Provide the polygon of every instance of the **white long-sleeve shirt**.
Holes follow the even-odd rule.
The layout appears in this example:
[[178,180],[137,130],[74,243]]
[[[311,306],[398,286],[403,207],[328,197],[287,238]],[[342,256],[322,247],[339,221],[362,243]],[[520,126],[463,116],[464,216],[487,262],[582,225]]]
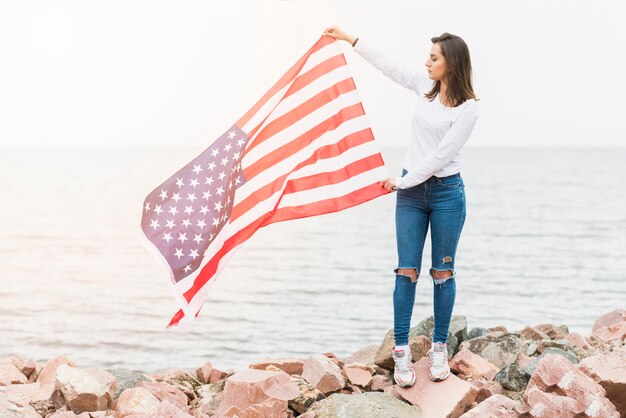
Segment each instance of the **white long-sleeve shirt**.
[[359,40],[353,50],[394,81],[416,93],[417,101],[411,120],[411,136],[408,149],[403,165],[407,172],[405,176],[396,178],[396,187],[400,189],[408,188],[422,183],[432,176],[443,177],[459,173],[462,167],[459,151],[469,138],[478,118],[478,104],[473,98],[456,107],[448,107],[442,104],[437,96],[432,102],[423,96],[431,90],[435,82],[428,77],[427,73],[413,67],[403,67],[396,64],[381,52],[371,47],[364,40]]

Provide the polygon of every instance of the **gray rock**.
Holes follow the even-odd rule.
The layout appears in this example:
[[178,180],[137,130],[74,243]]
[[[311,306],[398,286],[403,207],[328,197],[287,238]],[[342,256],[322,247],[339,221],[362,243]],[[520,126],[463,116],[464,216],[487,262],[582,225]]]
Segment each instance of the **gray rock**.
[[471,329],[468,334],[468,338],[467,339],[469,340],[483,336],[489,333],[489,330],[485,328],[480,327],[476,327]]
[[526,351],[525,349],[525,354],[528,356],[532,356],[537,352],[538,346],[537,344],[533,342],[529,342]]
[[519,354],[524,349],[524,341],[520,338],[518,334],[503,334],[500,332],[493,332],[481,337],[471,339],[462,343],[460,348],[466,348],[487,360],[499,368],[502,368],[514,362]]
[[563,350],[571,350],[571,346],[567,340],[562,339],[560,340],[542,340],[541,343],[544,347],[549,348],[547,347],[557,348]]
[[468,336],[467,321],[465,317],[460,315],[452,316],[449,329],[450,334],[455,336],[457,340],[457,344],[460,345],[464,341],[468,340]]
[[576,355],[568,351],[563,350],[555,348],[547,348],[541,355],[533,359],[533,361],[524,368],[523,371],[530,378],[534,373],[540,360],[548,354],[555,354],[560,355],[564,357],[574,364],[578,364],[578,359]]
[[514,391],[518,392],[524,390],[528,383],[528,379],[524,372],[515,364],[511,364],[502,368],[495,376],[493,380],[499,383],[505,388]]
[[418,407],[399,400],[389,393],[381,392],[368,392],[360,394],[340,394],[336,393],[331,395],[327,398],[316,403],[310,410],[315,412],[315,418],[379,418],[383,417],[388,418],[421,418],[422,414]]
[[152,381],[139,371],[135,371],[127,369],[108,369],[107,371],[115,377],[117,381],[116,392],[113,400],[117,399],[122,392],[127,389],[135,387],[135,385],[141,381],[145,381],[149,382]]

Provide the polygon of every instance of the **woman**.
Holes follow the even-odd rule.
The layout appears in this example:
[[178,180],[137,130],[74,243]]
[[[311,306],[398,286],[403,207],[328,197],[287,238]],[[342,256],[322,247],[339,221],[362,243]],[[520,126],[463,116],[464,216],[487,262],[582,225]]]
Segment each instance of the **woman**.
[[400,386],[409,387],[415,383],[415,374],[411,366],[411,356],[408,339],[417,281],[420,274],[423,248],[429,225],[431,229],[432,251],[432,266],[429,271],[434,283],[434,330],[431,349],[428,354],[430,359],[429,374],[432,381],[442,381],[449,376],[448,355],[446,344],[456,291],[455,255],[466,214],[466,201],[463,181],[460,175],[461,165],[459,151],[469,138],[478,117],[478,109],[471,79],[472,71],[468,47],[460,37],[447,33],[431,39],[433,45],[426,63],[427,74],[415,68],[402,68],[365,42],[346,33],[335,26],[326,29],[325,34],[350,43],[358,54],[391,79],[417,94],[417,102],[412,118],[412,134],[401,177],[389,178],[380,182],[381,186],[391,191],[398,191],[396,205],[396,230],[398,257],[393,297],[394,315],[394,378]]

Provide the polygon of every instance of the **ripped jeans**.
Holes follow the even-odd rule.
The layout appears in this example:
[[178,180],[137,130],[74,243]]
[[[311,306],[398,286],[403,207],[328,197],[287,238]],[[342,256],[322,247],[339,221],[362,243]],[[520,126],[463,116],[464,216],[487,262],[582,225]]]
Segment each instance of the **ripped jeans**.
[[[396,232],[398,256],[398,264],[395,287],[393,294],[394,318],[394,337],[396,346],[408,344],[410,324],[414,304],[417,281],[406,275],[397,273],[399,269],[415,269],[418,278],[421,270],[422,254],[429,225],[431,229],[432,257],[432,267],[430,271],[434,286],[434,326],[433,341],[446,343],[456,294],[455,273],[454,265],[457,247],[466,216],[466,203],[463,179],[458,174],[440,178],[433,176],[421,184],[407,189],[397,190],[396,213]],[[451,275],[437,280],[433,275],[433,270],[450,271]]]

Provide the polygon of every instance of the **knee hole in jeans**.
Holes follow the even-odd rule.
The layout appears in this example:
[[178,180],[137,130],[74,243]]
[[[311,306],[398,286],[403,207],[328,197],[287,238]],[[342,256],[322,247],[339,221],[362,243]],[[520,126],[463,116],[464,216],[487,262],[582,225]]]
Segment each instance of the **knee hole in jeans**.
[[396,274],[405,276],[410,278],[412,282],[416,282],[418,278],[418,274],[416,269],[414,268],[399,268],[395,270]]

